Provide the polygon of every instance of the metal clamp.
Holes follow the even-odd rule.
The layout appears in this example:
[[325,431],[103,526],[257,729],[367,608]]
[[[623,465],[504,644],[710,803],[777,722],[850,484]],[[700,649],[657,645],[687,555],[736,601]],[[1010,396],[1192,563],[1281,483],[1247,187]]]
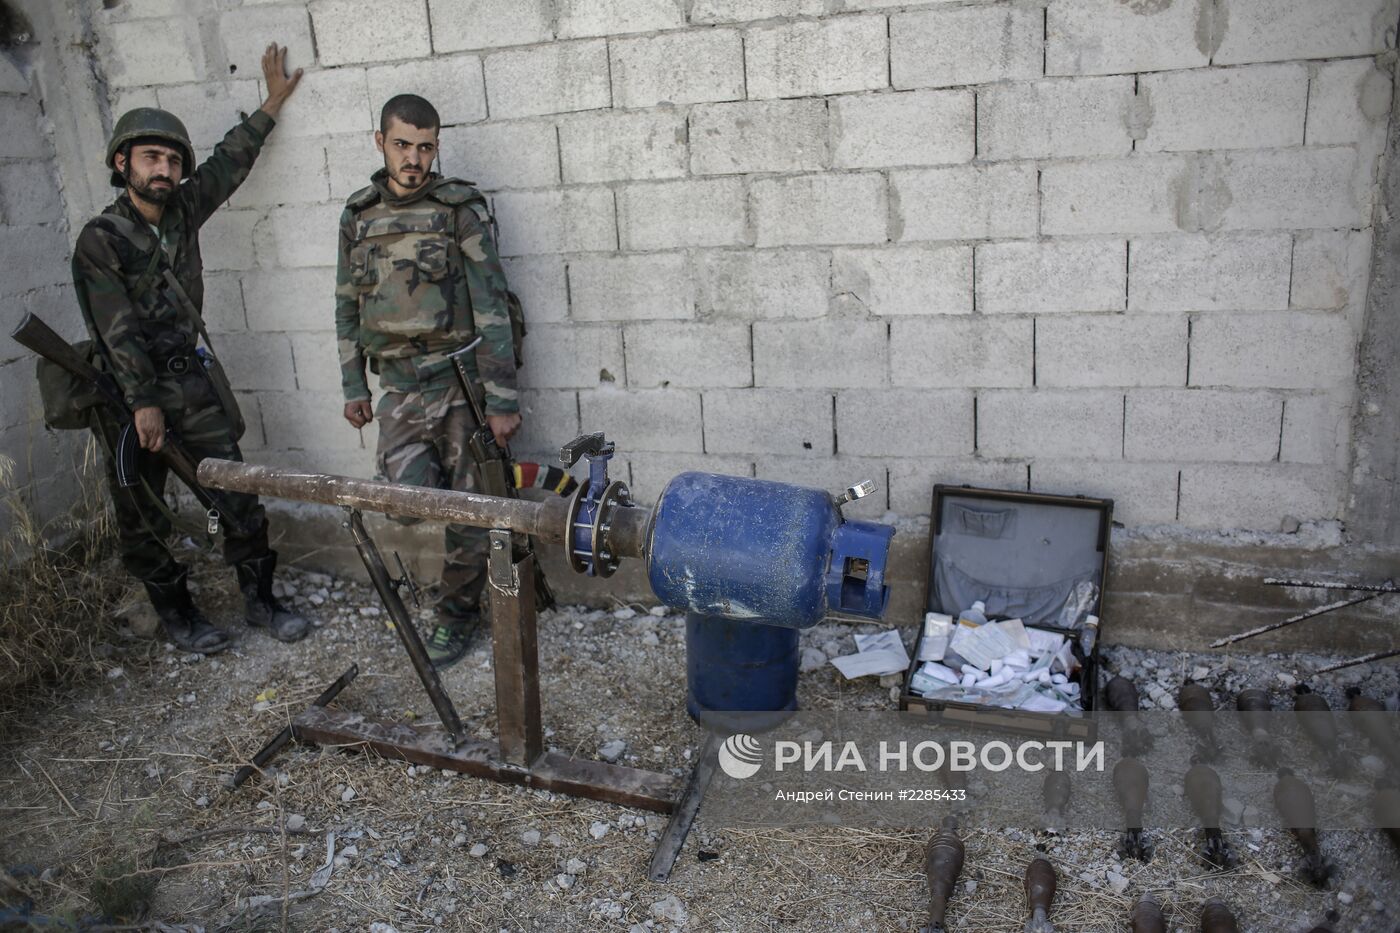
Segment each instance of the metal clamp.
[[631,506],[630,494],[625,482],[608,480],[607,465],[615,452],[615,445],[600,432],[577,437],[560,449],[560,461],[570,467],[586,456],[589,462],[589,476],[586,482],[580,484],[570,501],[566,514],[566,555],[571,568],[578,573],[607,578],[615,572],[620,560],[606,551],[610,515],[616,506]]
[[868,496],[876,491],[878,485],[872,480],[865,480],[849,487],[842,493],[835,497],[834,504],[838,509],[848,503]]

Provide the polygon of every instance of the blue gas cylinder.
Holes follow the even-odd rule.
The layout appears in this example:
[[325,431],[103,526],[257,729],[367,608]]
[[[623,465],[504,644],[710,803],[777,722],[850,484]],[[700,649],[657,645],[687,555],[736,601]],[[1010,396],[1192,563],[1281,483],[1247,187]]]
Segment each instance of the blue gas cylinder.
[[809,627],[835,611],[874,619],[881,618],[889,595],[883,579],[893,527],[844,519],[829,493],[822,490],[750,478],[691,472],[674,477],[655,505],[646,553],[650,587],[665,604],[687,611],[688,708],[694,717],[707,710],[794,710],[798,667],[798,629]]

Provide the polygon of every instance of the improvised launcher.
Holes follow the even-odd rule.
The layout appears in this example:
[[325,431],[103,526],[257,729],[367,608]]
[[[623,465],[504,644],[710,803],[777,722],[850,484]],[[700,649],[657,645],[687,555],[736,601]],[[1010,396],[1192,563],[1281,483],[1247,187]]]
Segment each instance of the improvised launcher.
[[[32,312],[28,313],[11,335],[15,341],[89,385],[120,420],[121,425],[115,449],[111,451],[119,486],[129,488],[141,483],[136,467],[140,446],[133,415],[114,377],[97,369],[70,344]],[[197,479],[198,461],[184,446],[175,432],[167,426],[162,449],[155,453],[186,486],[205,510],[210,534],[216,533],[221,523],[240,535],[248,533],[222,495],[205,488]]]

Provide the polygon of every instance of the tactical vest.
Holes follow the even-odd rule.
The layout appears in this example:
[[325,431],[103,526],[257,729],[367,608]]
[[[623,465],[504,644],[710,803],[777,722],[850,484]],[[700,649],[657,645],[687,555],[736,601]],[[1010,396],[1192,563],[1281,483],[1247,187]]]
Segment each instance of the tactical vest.
[[[475,325],[456,223],[457,209],[467,204],[495,234],[495,223],[482,194],[469,184],[455,179],[440,179],[429,193],[408,205],[388,205],[373,185],[351,196],[346,205],[355,220],[349,251],[349,279],[359,292],[361,340],[371,358],[394,359],[459,348],[475,336]],[[521,305],[512,292],[507,297],[518,367],[525,330]]]

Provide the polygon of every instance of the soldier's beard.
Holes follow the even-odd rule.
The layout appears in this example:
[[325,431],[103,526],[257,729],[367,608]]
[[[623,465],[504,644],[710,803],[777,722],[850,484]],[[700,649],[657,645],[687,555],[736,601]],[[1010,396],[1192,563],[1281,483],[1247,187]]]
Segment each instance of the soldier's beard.
[[408,173],[401,167],[399,171],[394,175],[394,180],[402,187],[406,189],[414,189],[422,185],[425,181],[427,177],[427,172],[421,168],[412,173]]
[[[166,204],[175,190],[175,182],[166,176],[150,176],[142,177],[136,176],[128,169],[126,176],[127,184],[134,194],[149,203],[160,205]],[[157,182],[166,182],[169,187],[152,187]]]

